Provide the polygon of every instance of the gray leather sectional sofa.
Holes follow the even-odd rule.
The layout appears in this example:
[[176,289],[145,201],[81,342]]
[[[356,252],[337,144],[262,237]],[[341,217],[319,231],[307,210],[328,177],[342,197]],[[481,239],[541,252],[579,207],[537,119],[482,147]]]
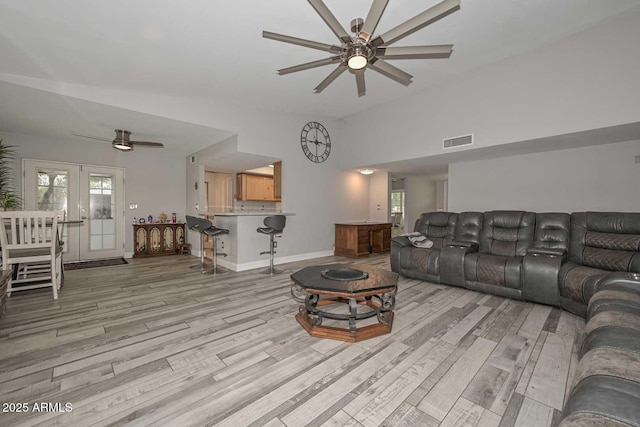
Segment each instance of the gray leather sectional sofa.
[[456,213],[444,212],[424,213],[415,224],[415,229],[434,242],[430,249],[413,247],[406,237],[393,238],[391,244],[391,269],[405,276],[558,307],[586,318],[585,339],[580,352],[581,359],[576,372],[576,380],[563,412],[562,426],[640,426],[640,213],[593,212],[563,213],[539,213],[519,211],[493,211]]

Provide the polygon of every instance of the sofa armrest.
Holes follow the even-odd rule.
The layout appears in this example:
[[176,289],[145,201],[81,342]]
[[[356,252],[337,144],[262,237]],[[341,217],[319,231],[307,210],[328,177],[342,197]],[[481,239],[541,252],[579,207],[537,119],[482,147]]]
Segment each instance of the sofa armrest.
[[392,246],[401,247],[408,247],[412,246],[412,245],[409,239],[405,236],[396,236],[391,239],[391,244]]
[[527,255],[539,256],[541,255],[555,257],[562,257],[566,255],[566,250],[563,249],[551,248],[538,247],[528,248]]
[[530,248],[527,252],[523,259],[523,283],[522,296],[524,300],[544,304],[555,306],[560,306],[559,281],[559,272],[562,265],[566,260],[566,253],[563,249],[541,248]]
[[440,255],[440,277],[441,283],[461,287],[465,287],[464,266],[464,259],[467,254],[477,252],[480,246],[472,242],[460,241],[452,241],[442,248]]
[[636,273],[622,272],[613,272],[608,274],[605,278],[598,283],[596,288],[596,292],[602,290],[614,290],[632,293],[640,295],[640,274]]

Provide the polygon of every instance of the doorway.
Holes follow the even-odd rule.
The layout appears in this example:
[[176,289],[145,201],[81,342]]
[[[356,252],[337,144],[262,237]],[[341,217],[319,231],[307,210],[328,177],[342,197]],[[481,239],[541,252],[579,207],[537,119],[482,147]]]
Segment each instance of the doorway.
[[62,239],[65,243],[64,248],[64,262],[120,257],[124,256],[124,169],[117,168],[23,159],[23,197],[25,210],[61,210],[65,212],[65,219],[72,221],[81,220],[81,223],[65,225],[62,229]]

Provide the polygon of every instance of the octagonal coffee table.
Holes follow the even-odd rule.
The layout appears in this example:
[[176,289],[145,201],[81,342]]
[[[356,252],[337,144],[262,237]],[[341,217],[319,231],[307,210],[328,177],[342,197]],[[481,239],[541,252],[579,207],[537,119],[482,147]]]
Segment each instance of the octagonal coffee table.
[[[304,292],[304,305],[300,306],[296,319],[305,330],[314,337],[327,338],[349,342],[355,342],[390,333],[392,329],[398,274],[372,266],[360,265],[329,264],[306,267],[291,275],[292,283],[292,296]],[[344,321],[348,321],[348,328],[322,325],[324,318]],[[346,304],[348,308],[346,313],[327,311],[325,307],[334,304]],[[357,321],[369,318],[377,316],[378,323],[357,328]]]

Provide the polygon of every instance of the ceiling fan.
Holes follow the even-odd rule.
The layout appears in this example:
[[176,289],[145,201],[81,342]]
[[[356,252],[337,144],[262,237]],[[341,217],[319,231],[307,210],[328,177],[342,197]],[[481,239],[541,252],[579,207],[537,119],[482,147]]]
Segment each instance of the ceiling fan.
[[139,146],[163,148],[164,144],[158,142],[138,141],[134,141],[130,140],[131,132],[126,130],[115,129],[116,136],[113,140],[106,138],[83,134],[72,132],[73,135],[88,138],[104,141],[111,141],[113,147],[119,150],[124,151],[130,151],[134,149],[134,145]]
[[369,68],[406,86],[412,83],[413,76],[390,64],[385,60],[449,58],[454,45],[439,45],[396,47],[388,47],[392,44],[436,21],[460,9],[460,0],[445,0],[390,30],[374,38],[372,37],[389,0],[374,0],[365,20],[358,18],[351,21],[351,30],[356,36],[349,35],[322,0],[307,0],[339,39],[341,45],[332,45],[271,32],[263,31],[263,37],[269,39],[324,51],[335,54],[331,57],[278,70],[279,75],[287,74],[333,64],[339,64],[314,90],[315,93],[320,93],[347,69],[355,74],[358,93],[360,97],[366,94],[364,71]]

